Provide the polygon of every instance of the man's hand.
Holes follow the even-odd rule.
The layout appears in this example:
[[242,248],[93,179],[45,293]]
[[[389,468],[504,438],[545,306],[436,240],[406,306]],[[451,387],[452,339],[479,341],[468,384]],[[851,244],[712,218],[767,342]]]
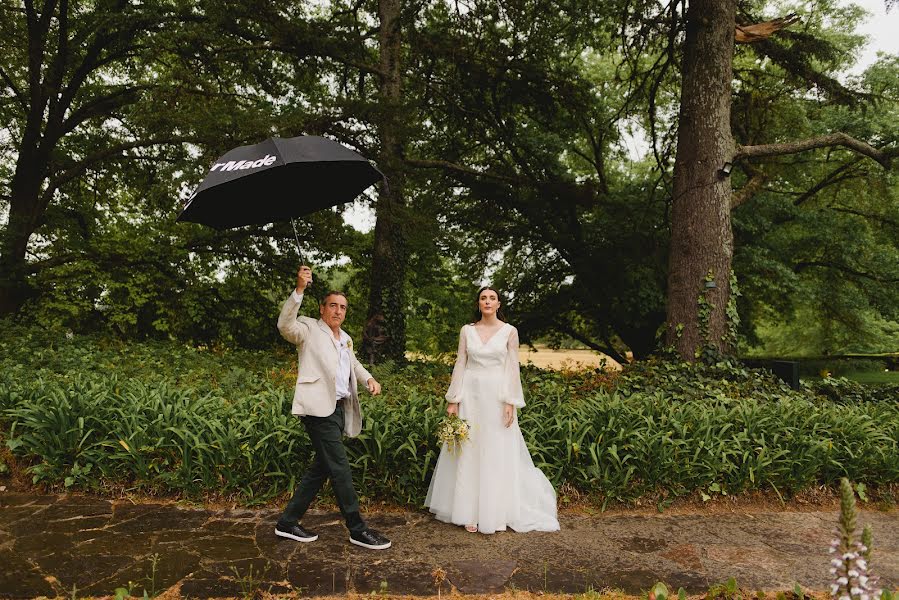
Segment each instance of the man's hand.
[[515,407],[511,404],[505,403],[504,406],[503,423],[506,428],[510,427],[514,420],[515,416]]
[[448,416],[452,416],[454,415],[458,416],[459,408],[459,403],[448,403],[446,411]]
[[368,390],[372,395],[376,395],[380,394],[381,390],[381,385],[373,378],[369,378],[367,382],[367,386]]
[[299,267],[297,274],[297,282],[296,289],[299,294],[303,294],[306,288],[312,284],[312,272],[310,266],[303,265]]

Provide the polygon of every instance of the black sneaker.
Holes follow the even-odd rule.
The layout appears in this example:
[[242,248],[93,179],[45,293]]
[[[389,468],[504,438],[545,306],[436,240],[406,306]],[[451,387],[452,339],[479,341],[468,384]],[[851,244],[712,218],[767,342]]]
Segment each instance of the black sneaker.
[[318,535],[305,530],[299,523],[289,527],[285,527],[279,524],[280,525],[276,525],[275,532],[276,535],[282,537],[305,543],[314,541],[318,539]]
[[390,540],[378,532],[370,528],[358,533],[351,533],[350,538],[350,543],[366,548],[376,550],[381,550],[389,548],[391,544]]

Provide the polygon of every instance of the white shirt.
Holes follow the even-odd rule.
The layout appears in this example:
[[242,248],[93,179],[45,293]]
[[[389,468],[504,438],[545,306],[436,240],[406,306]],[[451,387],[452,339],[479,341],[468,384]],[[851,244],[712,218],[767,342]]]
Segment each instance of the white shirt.
[[[349,347],[350,336],[341,329],[339,340],[335,339],[333,335],[328,336],[334,344],[338,354],[338,361],[335,380],[336,396],[337,400],[350,396],[350,385],[351,363]],[[299,294],[295,289],[292,295],[294,300],[301,305],[303,298],[303,294]]]
[[340,329],[340,340],[335,339],[332,334],[330,337],[338,353],[338,361],[335,384],[336,390],[336,397],[338,400],[350,396],[350,377],[351,363],[349,347],[349,342],[350,338],[348,334]]

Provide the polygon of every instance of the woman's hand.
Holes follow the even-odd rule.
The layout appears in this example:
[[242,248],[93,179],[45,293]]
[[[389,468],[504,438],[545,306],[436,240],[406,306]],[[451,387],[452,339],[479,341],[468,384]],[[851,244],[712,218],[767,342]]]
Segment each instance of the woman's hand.
[[510,427],[514,421],[515,417],[515,407],[511,404],[505,403],[504,406],[503,422],[505,427]]
[[452,415],[458,416],[459,404],[457,403],[448,403],[446,411],[448,416],[454,416]]

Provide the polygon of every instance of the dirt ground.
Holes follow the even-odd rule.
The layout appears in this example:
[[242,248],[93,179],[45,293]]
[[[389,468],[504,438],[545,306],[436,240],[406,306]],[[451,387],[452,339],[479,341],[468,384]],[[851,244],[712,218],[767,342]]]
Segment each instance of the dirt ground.
[[[824,591],[829,583],[827,550],[837,518],[837,510],[776,510],[718,507],[717,511],[601,513],[561,510],[559,532],[468,534],[463,528],[436,521],[426,510],[366,511],[367,522],[393,539],[394,547],[378,553],[350,545],[339,512],[315,509],[304,517],[304,525],[321,536],[314,544],[300,544],[274,536],[273,527],[280,510],[276,507],[216,509],[167,503],[117,501],[84,495],[7,492],[0,493],[0,598],[71,597],[109,597],[117,587],[128,586],[137,597],[147,588],[151,597],[165,591],[164,598],[361,597],[472,595],[479,597],[531,598],[538,595],[589,600],[627,595],[639,597],[660,580],[695,597],[734,576],[744,597],[774,598],[777,591]],[[862,511],[859,522],[873,527],[876,555],[872,562],[884,585],[894,589],[899,580],[899,511]]]

